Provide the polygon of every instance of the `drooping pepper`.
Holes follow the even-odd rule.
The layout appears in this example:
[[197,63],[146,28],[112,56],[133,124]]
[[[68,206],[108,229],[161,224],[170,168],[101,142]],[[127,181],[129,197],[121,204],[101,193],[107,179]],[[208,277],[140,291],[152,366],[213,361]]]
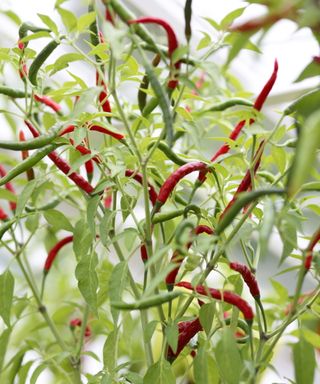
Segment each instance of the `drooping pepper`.
[[46,276],[50,270],[54,261],[56,258],[59,251],[67,244],[71,243],[73,240],[73,236],[68,236],[62,239],[57,243],[55,245],[49,252],[46,259],[43,270],[43,272]]
[[[15,189],[11,183],[12,182],[7,182],[5,185],[5,187],[6,189],[14,194],[16,194],[16,193]],[[7,174],[7,173],[4,167],[0,164],[0,175],[1,177],[5,177]],[[9,201],[10,209],[13,211],[17,210],[16,209],[16,202],[12,201]]]

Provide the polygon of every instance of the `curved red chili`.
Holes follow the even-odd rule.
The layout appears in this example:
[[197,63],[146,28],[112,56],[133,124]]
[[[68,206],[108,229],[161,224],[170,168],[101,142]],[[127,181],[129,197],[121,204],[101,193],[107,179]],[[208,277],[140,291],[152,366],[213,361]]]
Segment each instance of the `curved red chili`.
[[[130,169],[127,169],[125,172],[125,176],[127,177],[131,177],[140,184],[143,185],[143,178],[142,174]],[[153,206],[156,202],[158,197],[157,193],[154,188],[149,182],[148,185],[149,198]]]
[[175,353],[169,346],[166,356],[166,359],[171,362],[173,362],[178,356],[184,348],[189,342],[198,332],[203,330],[199,318],[197,318],[191,321],[187,321],[179,322],[178,325],[178,332],[179,332],[177,349]]
[[60,104],[56,103],[55,101],[50,98],[46,96],[40,96],[35,94],[34,97],[35,100],[41,103],[46,105],[56,112],[58,113],[60,112],[62,108]]
[[256,279],[254,275],[249,269],[246,265],[235,262],[231,262],[229,265],[232,270],[239,272],[249,289],[252,296],[256,299],[260,299],[260,290]]
[[320,227],[313,235],[306,250],[306,257],[304,266],[307,273],[310,268],[311,268],[313,256],[313,250],[315,246],[320,240]]
[[67,236],[59,241],[49,252],[46,259],[43,270],[44,273],[47,274],[51,268],[54,261],[58,253],[61,249],[61,248],[67,244],[68,244],[73,241],[73,236]]
[[[172,290],[174,285],[176,281],[176,278],[183,260],[184,259],[182,255],[177,251],[174,251],[174,252],[171,258],[170,263],[174,263],[177,265],[175,269],[168,273],[166,277],[166,282],[167,288],[168,290]],[[194,234],[197,235],[204,233],[211,235],[214,233],[213,229],[205,225],[200,225],[193,229]],[[187,249],[191,248],[192,242],[189,242],[187,245]]]
[[[13,186],[10,182],[7,182],[5,185],[5,187],[6,189],[14,194],[16,194],[16,192]],[[7,173],[4,167],[0,164],[0,176],[2,177],[6,176]],[[16,209],[16,203],[12,201],[9,201],[10,209],[13,211],[17,210]]]
[[[162,19],[154,17],[144,17],[137,19],[128,21],[128,24],[135,24],[139,23],[143,24],[152,23],[159,25],[163,28],[165,29],[167,35],[168,43],[168,55],[170,59],[171,63],[171,67],[172,65],[172,57],[173,53],[178,47],[178,41],[175,33],[173,29],[169,23]],[[174,79],[175,80],[170,80],[168,84],[168,88],[173,89],[178,85],[178,80]],[[180,60],[173,65],[178,72],[181,66]]]
[[188,282],[183,281],[175,284],[176,286],[185,288],[196,292],[202,295],[209,296],[217,300],[223,301],[227,303],[231,304],[235,306],[242,312],[244,317],[247,322],[252,322],[254,315],[253,311],[250,305],[243,299],[238,295],[232,292],[228,291],[222,291],[212,288],[208,288],[201,285],[194,287]]
[[[70,165],[63,159],[58,155],[56,151],[52,151],[48,156],[55,165],[69,178],[80,188],[89,194],[91,194],[94,190],[93,186],[89,183],[80,175],[74,172],[70,173],[71,169]],[[25,120],[25,123],[34,137],[39,137],[40,135],[36,128],[29,122]]]
[[203,171],[207,169],[207,164],[200,162],[192,162],[184,165],[180,167],[170,175],[167,179],[163,184],[159,192],[155,207],[157,211],[165,203],[171,193],[179,181],[187,175],[193,172],[198,171]]
[[[90,149],[83,145],[79,145],[75,146],[75,149],[83,155],[87,155],[92,153]],[[100,159],[96,156],[95,156],[91,159],[94,161],[98,164],[101,163]],[[70,138],[69,140],[72,145],[74,145],[74,140]]]
[[[89,130],[99,132],[110,136],[118,140],[121,140],[125,138],[125,136],[124,135],[120,133],[114,132],[106,128],[96,125],[89,125],[88,128]],[[72,125],[70,125],[63,129],[59,135],[62,136],[66,134],[71,133],[76,129],[76,126]]]

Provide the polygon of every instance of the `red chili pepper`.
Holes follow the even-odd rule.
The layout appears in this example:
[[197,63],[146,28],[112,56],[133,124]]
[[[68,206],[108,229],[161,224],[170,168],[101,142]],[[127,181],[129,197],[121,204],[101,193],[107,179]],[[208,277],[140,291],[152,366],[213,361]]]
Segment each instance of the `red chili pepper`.
[[[222,213],[219,220],[223,219],[222,218],[225,214],[235,202],[238,197],[239,194],[243,192],[247,191],[252,188],[252,186],[251,173],[248,169],[245,175],[235,193],[232,199]],[[264,144],[264,139],[260,144],[254,156],[255,166],[254,164],[253,174],[255,175],[260,165],[262,154],[263,153],[261,149],[262,148]]]
[[314,62],[318,64],[320,64],[320,56],[314,56],[313,59]]
[[[71,169],[70,165],[63,159],[58,155],[56,151],[52,151],[48,156],[55,165],[66,175],[81,189],[90,194],[92,193],[94,189],[92,185],[85,180],[82,176],[74,172],[70,173]],[[29,122],[25,120],[25,123],[34,137],[39,137],[40,135],[39,133],[33,125]]]
[[[178,41],[175,33],[171,25],[164,20],[159,18],[151,17],[143,17],[135,20],[130,20],[129,19],[128,24],[134,24],[139,23],[143,24],[152,23],[159,25],[164,28],[167,34],[168,44],[168,55],[170,59],[171,63],[171,68],[173,64],[172,61],[172,57],[173,53],[178,47]],[[173,89],[178,85],[178,80],[174,79],[175,80],[170,80],[168,84],[168,88]],[[181,66],[181,62],[179,61],[174,64],[175,68],[178,72]]]
[[[143,185],[143,178],[142,174],[130,169],[127,169],[125,172],[125,176],[127,177],[131,177],[140,184]],[[151,184],[148,183],[148,186],[149,198],[153,206],[154,205],[155,205],[158,196],[154,188]]]
[[184,165],[180,167],[170,175],[167,179],[163,184],[159,192],[157,200],[155,206],[155,212],[157,212],[160,208],[166,201],[173,190],[179,181],[187,175],[193,172],[198,171],[202,171],[206,170],[207,166],[205,163],[199,162],[192,162]]
[[320,240],[320,227],[313,235],[306,250],[306,254],[307,254],[305,261],[305,268],[306,274],[310,268],[311,268],[313,256],[313,250],[315,246]]
[[[274,63],[274,68],[271,76],[259,94],[254,104],[253,108],[260,111],[274,84],[277,78],[278,63],[276,59]],[[229,139],[235,141],[239,135],[242,129],[245,125],[246,121],[242,119],[236,126],[229,136]],[[211,159],[211,162],[215,161],[220,156],[229,152],[230,148],[229,144],[225,143],[219,149],[214,155]],[[199,181],[202,182],[205,180],[205,172],[201,172],[199,175]],[[254,119],[250,119],[249,124],[252,125],[255,121]]]
[[[177,265],[176,268],[171,271],[167,276],[165,281],[166,281],[167,288],[170,292],[172,290],[176,281],[176,277],[179,271],[181,265],[184,258],[183,257],[178,251],[174,251],[174,252],[171,258],[170,263],[174,263]],[[195,235],[198,235],[202,233],[206,233],[210,235],[214,233],[213,229],[205,225],[198,225],[193,231]],[[187,249],[191,248],[192,242],[189,242],[187,245]]]
[[[33,168],[29,168],[26,172],[28,181],[33,180],[35,177],[34,173]],[[22,151],[21,152],[23,161],[29,157],[29,153],[28,150],[24,150]],[[22,141],[26,141],[25,136],[23,131],[19,131],[19,140]]]
[[[13,186],[10,182],[9,182],[5,184],[5,187],[6,189],[14,194],[16,194],[16,192]],[[6,175],[6,171],[4,167],[0,164],[0,176],[3,177]],[[9,202],[10,208],[13,211],[17,210],[16,209],[16,203],[12,201]]]
[[8,218],[8,216],[2,208],[0,206],[0,220],[3,221],[7,220]]
[[51,268],[54,261],[58,253],[61,249],[61,248],[67,244],[71,243],[73,240],[73,236],[67,236],[59,241],[49,252],[46,259],[43,270],[44,274],[47,274]]
[[178,323],[178,332],[179,330],[178,344],[176,352],[174,353],[170,346],[169,347],[166,355],[166,359],[171,362],[173,362],[178,356],[184,348],[189,342],[198,332],[203,330],[199,318],[197,318],[191,321],[185,321]]
[[[82,323],[82,320],[78,318],[77,318],[70,320],[69,324],[72,331],[77,327],[81,327]],[[89,326],[87,325],[85,329],[84,337],[90,337],[91,335],[91,330]]]
[[236,262],[231,262],[229,265],[232,270],[239,272],[249,289],[251,294],[254,298],[259,300],[260,298],[260,290],[256,279],[254,275],[249,269],[247,266]]
[[[118,140],[121,140],[125,138],[125,136],[124,135],[120,133],[114,132],[106,128],[96,125],[89,125],[88,128],[90,131],[94,131],[102,133],[110,136]],[[69,133],[71,133],[77,128],[73,125],[70,125],[63,129],[59,135],[62,136]]]
[[176,286],[185,288],[191,290],[195,291],[201,295],[210,296],[216,300],[220,300],[235,306],[242,312],[244,317],[247,322],[251,323],[254,317],[254,313],[250,305],[243,299],[238,295],[232,292],[228,291],[220,291],[216,289],[212,288],[208,288],[200,285],[195,287],[192,286],[191,283],[182,281],[183,282],[176,283]]
[[111,207],[112,201],[112,194],[110,190],[110,188],[108,188],[104,191],[106,192],[106,197],[104,199],[104,207],[109,209]]
[[[90,149],[83,145],[79,145],[75,146],[75,149],[83,155],[87,155],[92,153]],[[94,161],[98,164],[102,162],[101,161],[97,156],[95,156],[91,159]],[[74,145],[74,140],[70,138],[69,140],[72,145]]]
[[142,243],[140,247],[140,255],[141,259],[144,263],[148,260],[148,256],[147,251],[145,244]]
[[58,113],[61,111],[62,107],[57,103],[50,98],[46,96],[40,96],[35,94],[34,97],[35,100],[46,105],[56,112]]

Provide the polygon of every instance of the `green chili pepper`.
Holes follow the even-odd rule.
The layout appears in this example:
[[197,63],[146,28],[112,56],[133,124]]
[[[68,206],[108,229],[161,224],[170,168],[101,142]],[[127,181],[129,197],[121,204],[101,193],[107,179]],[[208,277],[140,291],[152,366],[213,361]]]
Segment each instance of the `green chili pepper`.
[[25,91],[11,88],[4,86],[0,86],[0,94],[1,94],[14,98],[25,98],[26,96],[30,96],[30,93],[26,93],[28,94],[26,95]]
[[62,143],[52,143],[40,149],[34,153],[29,157],[20,163],[8,172],[5,176],[0,179],[0,186],[4,185],[5,184],[10,181],[17,176],[26,171],[32,167],[39,162],[43,158],[60,146],[64,144]]
[[[148,76],[149,75],[145,74],[140,85],[138,93],[138,102],[139,108],[142,114],[146,106],[147,94],[144,90],[147,90],[149,85],[149,81]],[[160,62],[161,58],[159,54],[157,54],[154,58],[152,62],[153,67],[157,67]]]
[[43,48],[41,52],[37,55],[30,67],[29,72],[29,78],[30,82],[34,85],[37,85],[37,75],[39,70],[43,64],[50,55],[54,50],[60,43],[54,40],[48,44],[48,45]]
[[175,242],[180,245],[184,245],[184,241],[182,239],[184,231],[188,228],[190,228],[192,231],[195,227],[194,223],[190,220],[187,219],[187,220],[182,221],[177,227],[175,232]]
[[152,112],[158,105],[159,103],[157,98],[156,97],[152,97],[148,103],[146,105],[143,110],[142,115],[144,117],[145,117],[149,116]]
[[155,224],[171,220],[172,219],[183,215],[185,211],[185,209],[178,209],[180,210],[176,210],[162,213],[155,214],[153,218],[152,219],[152,223]]
[[192,211],[199,217],[201,217],[201,209],[197,206],[193,204],[189,204],[191,205],[186,206],[184,210],[184,217],[187,217],[187,214],[191,211]]
[[113,308],[125,310],[139,310],[146,309],[151,307],[158,306],[167,302],[169,302],[180,296],[183,292],[175,291],[171,291],[173,292],[168,292],[157,295],[154,295],[137,301],[133,303],[128,303],[121,301],[111,301],[111,303],[110,303]]
[[320,95],[320,88],[313,90],[303,95],[297,99],[287,107],[283,113],[284,115],[288,115],[292,113],[297,111],[298,108],[308,103],[309,102],[308,98],[312,99],[312,95],[313,96],[319,93]]
[[20,40],[24,38],[27,34],[28,31],[35,32],[52,32],[47,28],[37,27],[29,23],[24,23],[20,26],[19,31],[19,36]]
[[232,98],[228,100],[212,106],[207,109],[200,112],[198,113],[201,114],[202,114],[210,112],[224,111],[225,110],[232,107],[241,105],[246,106],[252,107],[254,105],[253,102],[250,101],[242,98]]
[[261,197],[268,195],[275,194],[281,195],[287,192],[283,189],[262,189],[251,192],[247,192],[239,194],[239,197],[236,199],[234,204],[227,210],[225,215],[221,218],[216,228],[216,234],[220,234],[222,232],[230,225],[237,215],[241,210],[243,208],[247,205],[255,201]]
[[192,8],[192,0],[186,0],[185,5],[184,11],[185,21],[185,36],[188,43],[190,41],[192,33],[191,26]]
[[[185,164],[188,163],[173,152],[173,151],[165,142],[161,141],[157,144],[157,149],[161,150],[171,161],[180,166]],[[155,143],[153,142],[148,145],[148,149],[150,149]]]
[[37,149],[44,147],[44,146],[49,144],[57,137],[57,133],[55,132],[47,135],[42,135],[39,137],[25,141],[0,141],[0,148],[13,150],[16,151],[28,150]]

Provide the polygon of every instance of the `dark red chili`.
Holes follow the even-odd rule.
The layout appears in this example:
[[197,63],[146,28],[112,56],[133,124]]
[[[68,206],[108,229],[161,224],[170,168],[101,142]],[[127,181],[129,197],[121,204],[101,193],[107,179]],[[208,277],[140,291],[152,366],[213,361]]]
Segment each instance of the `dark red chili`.
[[161,206],[165,203],[171,193],[179,181],[187,175],[193,172],[198,171],[202,171],[206,170],[207,166],[205,163],[199,162],[192,162],[184,165],[180,167],[169,176],[163,184],[159,192],[155,207],[156,208],[155,212],[159,210]]
[[46,259],[43,270],[44,274],[47,274],[51,268],[54,261],[58,253],[61,249],[61,248],[67,244],[71,243],[73,240],[73,236],[67,236],[59,241],[49,252]]
[[251,294],[254,298],[259,300],[260,298],[260,290],[256,279],[255,276],[246,265],[235,262],[231,262],[229,265],[232,270],[239,272],[249,289]]
[[0,208],[0,220],[3,221],[7,220],[8,218],[8,216],[2,208],[1,206]]
[[[165,281],[166,281],[167,288],[170,292],[172,290],[176,281],[176,278],[183,260],[184,259],[182,255],[177,251],[174,251],[174,252],[171,258],[170,263],[174,263],[177,265],[176,268],[171,271],[167,276]],[[214,233],[213,229],[205,225],[200,225],[193,229],[194,234],[197,235],[204,233],[211,235]],[[188,242],[187,247],[188,250],[191,246],[193,242]]]
[[212,288],[208,288],[204,286],[200,285],[195,287],[193,287],[191,283],[183,281],[175,284],[176,286],[185,288],[196,292],[202,295],[209,296],[217,300],[220,300],[235,306],[242,312],[244,317],[247,322],[251,323],[254,317],[253,311],[250,305],[243,299],[238,295],[232,292],[228,291],[222,291]]
[[[271,76],[259,94],[254,104],[253,108],[260,111],[274,84],[277,78],[278,63],[276,59],[274,63],[274,68]],[[229,136],[229,139],[235,141],[239,135],[246,122],[245,120],[241,120],[236,126]],[[214,155],[211,159],[212,162],[222,155],[228,153],[231,147],[225,142]],[[199,181],[203,182],[205,179],[205,172],[201,172],[199,175]],[[250,119],[249,124],[253,124],[255,121],[254,119]]]
[[[248,169],[245,175],[235,193],[232,199],[224,210],[220,217],[220,221],[224,215],[230,208],[235,202],[237,198],[240,193],[245,192],[251,189],[252,187],[251,173]],[[264,144],[264,139],[260,144],[254,156],[254,161],[255,163],[253,171],[253,175],[255,175],[260,165],[262,154],[263,153],[262,148]]]
[[[171,25],[164,20],[159,18],[153,17],[144,17],[137,19],[128,21],[128,24],[135,24],[139,23],[143,24],[152,23],[159,25],[164,28],[167,34],[168,44],[168,55],[171,61],[171,67],[172,65],[172,57],[173,53],[178,47],[178,41],[175,33]],[[168,88],[173,89],[178,85],[178,80],[174,79],[170,80],[168,84]],[[174,64],[175,68],[178,72],[181,66],[181,62],[179,61]]]
[[[142,174],[130,169],[127,169],[125,172],[125,176],[127,177],[131,177],[140,184],[143,185],[143,178]],[[148,186],[149,198],[153,206],[154,205],[155,205],[158,196],[154,188],[151,184],[148,183]]]
[[[77,327],[81,327],[82,323],[82,320],[78,318],[77,318],[70,320],[70,321],[69,325],[72,331]],[[91,330],[89,326],[87,325],[85,329],[84,336],[86,337],[90,337],[91,335]]]
[[311,268],[313,256],[313,250],[315,246],[320,240],[320,227],[313,235],[306,250],[305,268],[306,273]]
[[[55,165],[66,175],[81,189],[90,194],[92,193],[94,189],[92,185],[85,180],[82,176],[74,172],[70,173],[71,169],[70,165],[63,159],[58,155],[56,151],[52,151],[48,156]],[[40,135],[36,128],[29,122],[25,120],[25,123],[34,137],[39,137]]]
[[203,330],[199,318],[197,318],[191,321],[185,321],[178,323],[178,329],[179,333],[178,340],[178,344],[176,352],[172,352],[174,351],[169,347],[166,355],[166,359],[171,362],[173,362],[178,356],[184,348],[189,342],[198,332]]
[[41,103],[46,105],[56,112],[58,113],[61,111],[62,107],[57,103],[50,98],[46,96],[40,96],[35,94],[34,97],[35,100]]
[[[90,131],[94,131],[102,133],[110,136],[118,140],[121,140],[125,138],[125,136],[124,135],[120,133],[114,132],[106,128],[96,125],[89,125],[88,128]],[[61,131],[60,136],[62,136],[66,134],[71,133],[76,129],[76,126],[72,125],[69,125]]]
[[[34,173],[33,168],[29,168],[26,172],[27,176],[27,178],[29,181],[34,179],[35,177]],[[22,156],[22,160],[24,160],[28,158],[29,157],[29,153],[28,150],[24,150],[22,151],[21,152]],[[19,131],[19,140],[22,141],[26,141],[25,136],[23,131]]]
[[[13,186],[10,182],[7,182],[5,185],[5,187],[6,189],[14,194],[16,194],[16,192]],[[2,177],[6,176],[7,173],[4,167],[0,164],[0,176]],[[10,208],[13,211],[17,210],[16,209],[16,203],[12,201],[9,202]]]

